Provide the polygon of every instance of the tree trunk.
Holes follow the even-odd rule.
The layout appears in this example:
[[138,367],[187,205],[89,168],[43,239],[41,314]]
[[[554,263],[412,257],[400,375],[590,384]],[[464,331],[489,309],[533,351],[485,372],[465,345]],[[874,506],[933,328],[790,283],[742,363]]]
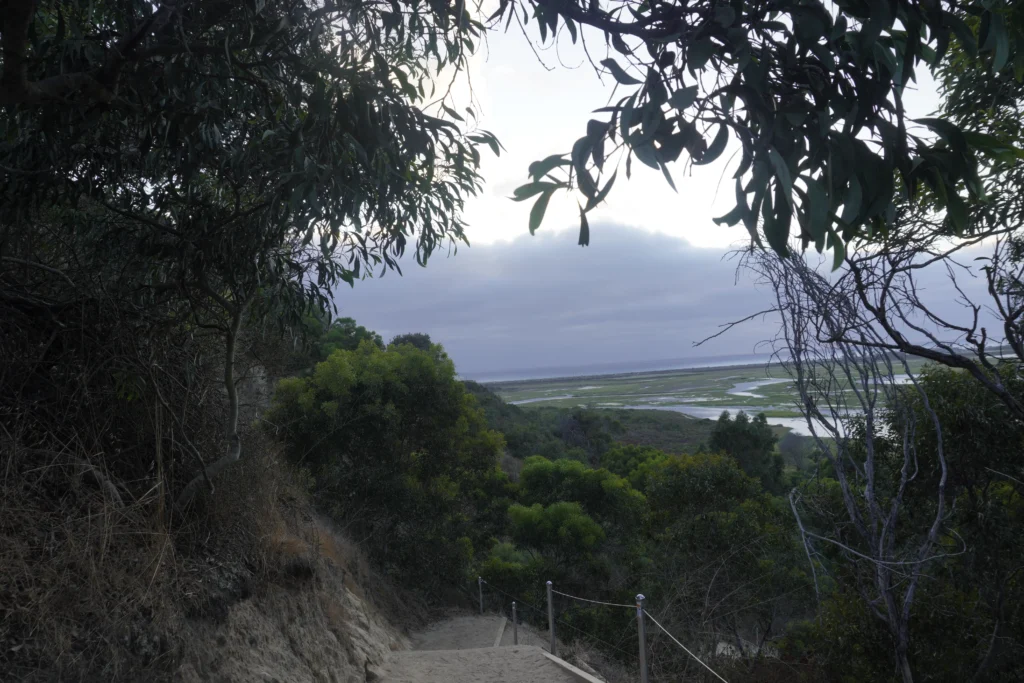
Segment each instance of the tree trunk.
[[914,678],[907,655],[905,648],[898,648],[897,653],[903,683],[913,683]]
[[229,407],[227,422],[227,430],[228,446],[227,453],[206,467],[185,486],[175,502],[175,509],[183,509],[194,497],[205,480],[210,482],[225,469],[240,459],[241,450],[238,432],[239,404],[234,374],[235,352],[236,342],[240,327],[243,309],[239,307],[232,315],[231,326],[225,336],[225,355],[224,382],[228,397]]

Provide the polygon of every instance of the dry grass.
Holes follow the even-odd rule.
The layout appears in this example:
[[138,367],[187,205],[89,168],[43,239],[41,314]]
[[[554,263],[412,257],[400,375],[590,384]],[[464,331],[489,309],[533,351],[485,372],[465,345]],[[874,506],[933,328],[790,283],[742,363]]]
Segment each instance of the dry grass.
[[19,458],[42,464],[17,474],[9,471],[0,483],[0,669],[20,679],[109,680],[126,677],[139,670],[161,667],[172,654],[172,644],[164,635],[170,622],[165,596],[173,593],[178,579],[175,547],[168,530],[152,517],[153,500],[144,498],[119,505],[102,489],[75,484],[75,463],[65,451],[19,451],[16,444],[7,440],[0,450],[3,462],[10,463]]
[[103,487],[74,476],[81,453],[21,451],[11,439],[0,443],[0,464],[7,472],[0,480],[0,672],[0,680],[118,681],[171,679],[185,656],[203,646],[194,636],[195,623],[224,624],[233,605],[274,591],[274,585],[305,592],[309,621],[321,621],[340,640],[347,637],[350,615],[336,595],[346,590],[410,626],[426,620],[425,609],[374,572],[363,553],[350,541],[313,513],[304,487],[277,459],[274,448],[256,433],[248,433],[246,457],[219,480],[215,494],[203,496],[185,518],[160,517],[156,490],[135,500],[126,493],[133,488],[114,482],[125,498],[120,506]]
[[559,655],[572,664],[595,676],[609,683],[633,683],[639,679],[638,671],[632,669],[618,661],[611,659],[591,644],[580,639],[567,644],[561,645]]

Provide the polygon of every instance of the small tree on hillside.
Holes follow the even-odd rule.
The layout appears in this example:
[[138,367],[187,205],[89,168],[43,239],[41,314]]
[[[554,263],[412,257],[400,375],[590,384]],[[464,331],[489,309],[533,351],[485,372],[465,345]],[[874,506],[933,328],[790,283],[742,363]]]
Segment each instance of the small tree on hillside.
[[466,568],[475,544],[486,542],[504,522],[508,480],[497,467],[503,444],[501,435],[489,429],[475,401],[456,378],[454,366],[438,346],[426,351],[405,344],[382,350],[367,339],[354,351],[339,350],[314,368],[313,376],[288,378],[279,382],[267,423],[284,442],[292,462],[310,471],[316,484],[315,494],[322,508],[366,538],[373,557],[416,585],[428,585],[460,575]]
[[362,326],[357,324],[355,320],[348,317],[333,320],[319,341],[317,350],[318,360],[324,360],[337,350],[352,351],[359,347],[362,342],[368,341],[382,350],[385,348],[383,340],[379,334]]
[[780,455],[774,451],[778,440],[768,423],[764,414],[760,413],[751,419],[742,410],[733,419],[728,411],[723,411],[712,431],[708,446],[712,451],[728,454],[736,460],[745,473],[750,476],[759,478],[766,489],[775,493],[781,492],[783,463]]
[[430,336],[425,333],[408,333],[395,336],[391,341],[389,345],[391,346],[410,345],[421,350],[428,351],[433,345]]

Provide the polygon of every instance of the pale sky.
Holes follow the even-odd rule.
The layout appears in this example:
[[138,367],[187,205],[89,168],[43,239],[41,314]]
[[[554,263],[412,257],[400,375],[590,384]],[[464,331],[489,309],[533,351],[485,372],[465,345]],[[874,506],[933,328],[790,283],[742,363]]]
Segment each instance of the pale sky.
[[[579,46],[573,46],[567,35],[560,38],[558,48],[538,52],[545,63],[556,68],[549,72],[539,62],[514,24],[508,33],[491,33],[489,47],[476,55],[472,80],[475,97],[483,111],[480,126],[496,133],[507,151],[498,158],[485,154],[482,171],[487,183],[484,194],[470,201],[466,215],[471,243],[480,244],[512,239],[526,232],[532,200],[516,203],[508,199],[514,188],[528,181],[528,164],[552,154],[568,152],[575,140],[585,134],[588,118],[607,119],[608,115],[592,113],[607,104],[615,82],[607,75],[600,81]],[[721,176],[733,152],[730,147],[716,163],[696,169],[692,176],[685,176],[681,162],[672,168],[679,194],[673,192],[660,173],[635,161],[631,180],[626,181],[623,168],[608,201],[588,215],[591,223],[611,222],[681,237],[696,246],[725,247],[747,235],[743,227],[719,228],[710,220],[732,208],[733,187],[727,176],[717,202],[714,196]],[[577,196],[557,193],[552,199],[541,231],[578,230]],[[592,36],[587,43],[596,62],[605,57],[602,40]],[[601,233],[594,231],[591,238],[599,241]]]
[[[514,23],[508,33],[490,33],[488,46],[475,55],[471,77],[475,99],[482,110],[480,126],[496,134],[506,149],[498,159],[485,152],[482,172],[488,183],[482,195],[470,201],[466,214],[472,244],[512,239],[526,232],[532,200],[519,203],[508,200],[514,188],[528,182],[528,165],[551,154],[569,152],[574,141],[585,133],[588,118],[607,120],[608,113],[594,114],[594,110],[607,105],[616,81],[603,75],[603,84],[586,59],[581,44],[574,46],[567,35],[561,35],[556,48],[537,52],[554,71],[548,71],[540,64]],[[726,151],[715,163],[684,173],[685,153],[671,168],[678,193],[672,191],[660,173],[634,160],[632,180],[626,181],[623,168],[608,201],[588,215],[591,223],[610,222],[683,238],[693,246],[725,248],[748,237],[742,225],[731,228],[714,224],[712,218],[726,213],[735,206],[732,174],[739,162],[738,145],[733,139]],[[552,198],[542,231],[578,230],[577,196],[558,193]],[[908,91],[905,105],[912,118],[932,114],[939,104],[931,78],[916,91]],[[602,38],[587,30],[589,51],[596,63],[607,56]],[[469,103],[466,88],[456,89],[461,105]],[[615,100],[632,91],[620,88]]]
[[[607,118],[592,111],[608,103],[615,82],[606,75],[603,83],[565,35],[557,48],[539,52],[552,71],[543,68],[514,23],[508,33],[490,33],[488,46],[474,57],[471,78],[481,127],[493,131],[506,149],[498,159],[485,150],[482,172],[487,184],[482,194],[469,200],[465,214],[471,248],[463,248],[448,260],[434,257],[424,273],[408,258],[402,265],[407,277],[364,281],[338,291],[339,311],[389,338],[401,332],[424,331],[445,346],[461,371],[468,374],[519,368],[611,363],[750,353],[774,329],[773,325],[749,325],[705,348],[693,350],[692,342],[713,332],[718,325],[759,310],[768,302],[768,292],[758,292],[750,282],[736,283],[734,263],[723,259],[727,251],[747,239],[745,228],[714,225],[712,219],[733,207],[734,141],[718,161],[685,174],[682,159],[671,168],[679,193],[673,192],[660,173],[636,162],[631,180],[626,181],[623,168],[607,203],[590,213],[591,247],[577,247],[578,213],[575,195],[554,195],[539,234],[530,238],[527,225],[532,199],[518,204],[509,199],[514,188],[528,181],[528,165],[551,154],[566,152],[585,131],[588,118]],[[915,116],[929,115],[939,103],[930,81],[907,96],[907,108]],[[595,63],[606,57],[601,39],[591,35],[587,41]],[[469,101],[467,87],[454,88],[460,111]]]

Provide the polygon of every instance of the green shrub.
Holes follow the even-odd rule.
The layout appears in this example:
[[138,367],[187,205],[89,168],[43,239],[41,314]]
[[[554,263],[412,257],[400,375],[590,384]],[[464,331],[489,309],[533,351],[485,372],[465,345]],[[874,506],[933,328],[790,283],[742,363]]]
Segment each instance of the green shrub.
[[353,351],[337,350],[315,368],[310,377],[281,380],[268,419],[284,440],[293,461],[310,469],[316,481],[315,492],[319,507],[364,538],[372,558],[411,585],[428,586],[468,574],[474,547],[485,547],[503,526],[510,493],[508,479],[497,466],[503,443],[501,435],[488,428],[474,399],[456,378],[454,366],[438,345],[425,350],[406,344],[393,345],[384,350],[368,338]]

